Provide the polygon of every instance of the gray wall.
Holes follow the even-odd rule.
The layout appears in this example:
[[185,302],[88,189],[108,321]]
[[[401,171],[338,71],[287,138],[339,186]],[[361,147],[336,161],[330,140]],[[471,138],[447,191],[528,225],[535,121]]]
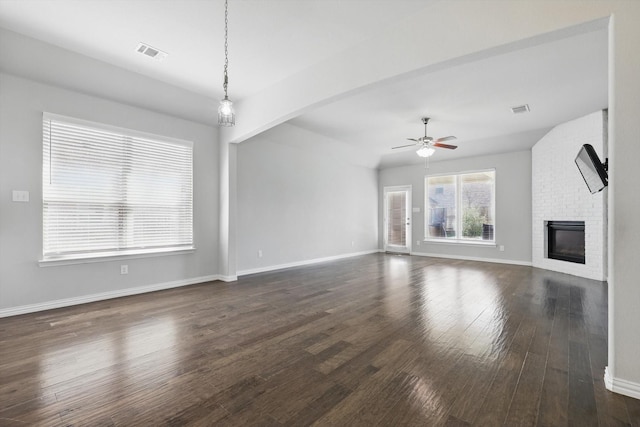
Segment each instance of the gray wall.
[[[218,153],[217,132],[215,128],[64,89],[0,73],[0,209],[0,309],[24,306],[103,293],[111,293],[128,289],[176,281],[187,281],[218,274],[216,251],[218,239]],[[55,113],[166,136],[194,141],[194,235],[196,251],[188,254],[142,258],[71,265],[40,267],[38,263],[42,249],[42,185],[42,111]],[[12,190],[29,190],[30,203],[11,202]],[[129,275],[120,275],[120,264],[129,264]]]
[[[430,162],[429,168],[425,169],[424,164],[384,169],[379,172],[380,194],[379,215],[381,219],[379,226],[380,247],[383,248],[383,190],[385,186],[412,185],[412,205],[420,208],[420,213],[413,213],[412,230],[412,253],[435,254],[442,256],[496,260],[526,264],[531,262],[531,151],[521,151],[510,153],[445,161]],[[496,172],[496,247],[447,243],[430,243],[424,242],[425,205],[424,207],[425,175],[462,172],[494,168]],[[504,253],[498,250],[501,244],[505,247]],[[419,239],[421,244],[417,245]]]
[[[239,274],[275,266],[290,264],[316,259],[368,251],[376,251],[377,247],[377,175],[374,169],[347,163],[343,157],[333,157],[330,153],[315,149],[299,136],[299,128],[284,124],[239,144],[237,152],[237,262]],[[262,258],[258,257],[258,250],[262,251]]]

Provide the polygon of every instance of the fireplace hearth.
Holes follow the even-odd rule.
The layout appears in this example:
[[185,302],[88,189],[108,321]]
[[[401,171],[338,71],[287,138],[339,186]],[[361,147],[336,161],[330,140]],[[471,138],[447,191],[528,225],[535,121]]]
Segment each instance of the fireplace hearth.
[[547,221],[548,244],[547,247],[547,257],[553,259],[576,263],[585,264],[585,225],[584,221]]

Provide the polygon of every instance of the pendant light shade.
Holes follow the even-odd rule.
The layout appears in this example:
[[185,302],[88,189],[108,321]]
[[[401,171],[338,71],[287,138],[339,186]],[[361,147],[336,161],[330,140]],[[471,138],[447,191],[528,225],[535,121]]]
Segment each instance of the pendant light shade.
[[235,114],[232,103],[225,94],[225,99],[221,100],[218,109],[218,124],[221,126],[235,126]]
[[228,82],[228,0],[225,0],[225,54],[224,77],[224,81],[223,85],[225,96],[220,102],[218,109],[218,126],[235,126],[235,114],[232,103],[229,99],[227,94]]

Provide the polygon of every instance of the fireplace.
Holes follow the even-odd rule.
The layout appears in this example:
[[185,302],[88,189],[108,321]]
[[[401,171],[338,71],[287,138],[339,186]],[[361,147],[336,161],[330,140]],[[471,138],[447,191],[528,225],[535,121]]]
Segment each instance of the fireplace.
[[548,237],[547,244],[547,257],[553,259],[561,260],[576,263],[585,264],[585,225],[584,221],[547,221],[547,227]]

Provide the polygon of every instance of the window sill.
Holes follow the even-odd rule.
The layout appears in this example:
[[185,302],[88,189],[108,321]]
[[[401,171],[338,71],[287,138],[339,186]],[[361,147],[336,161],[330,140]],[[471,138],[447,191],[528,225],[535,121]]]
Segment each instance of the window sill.
[[426,239],[422,240],[426,243],[447,244],[461,246],[476,246],[493,247],[497,246],[495,241],[478,241],[470,240],[448,239]]
[[123,260],[142,258],[158,257],[162,256],[187,254],[195,252],[196,247],[189,247],[185,248],[166,248],[151,251],[147,250],[142,250],[122,252],[107,252],[96,254],[71,255],[53,258],[45,258],[38,261],[39,267],[49,267],[53,266],[81,264],[104,262]]

